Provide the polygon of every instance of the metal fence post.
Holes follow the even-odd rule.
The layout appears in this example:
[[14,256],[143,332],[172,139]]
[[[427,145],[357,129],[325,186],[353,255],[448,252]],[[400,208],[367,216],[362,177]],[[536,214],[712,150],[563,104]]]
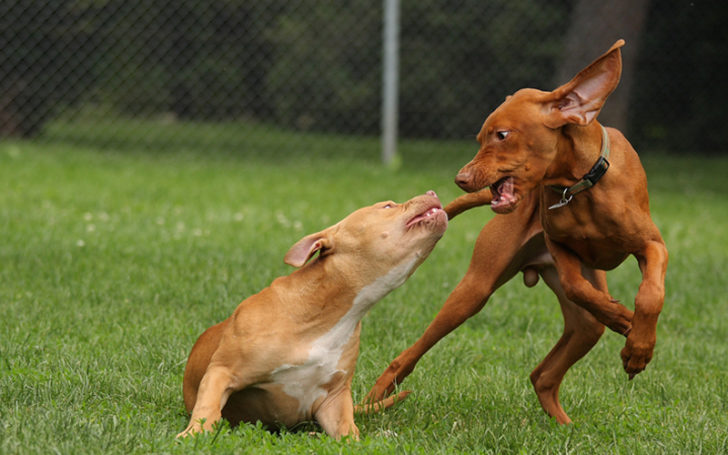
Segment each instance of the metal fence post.
[[398,112],[399,44],[399,20],[400,4],[399,0],[384,0],[383,50],[382,97],[382,160],[385,165],[394,165],[397,156]]

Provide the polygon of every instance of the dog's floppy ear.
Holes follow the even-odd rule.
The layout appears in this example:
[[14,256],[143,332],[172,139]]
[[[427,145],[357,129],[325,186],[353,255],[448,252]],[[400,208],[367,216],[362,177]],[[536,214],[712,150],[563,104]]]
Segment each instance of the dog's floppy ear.
[[604,54],[577,74],[572,80],[551,92],[547,98],[544,124],[550,128],[558,128],[568,123],[573,123],[579,125],[587,125],[596,118],[607,98],[618,85],[621,75],[622,64],[620,48],[626,43],[621,38]]
[[284,258],[285,263],[295,267],[302,267],[318,251],[330,250],[333,246],[332,234],[333,226],[320,232],[306,236],[294,244],[287,253]]

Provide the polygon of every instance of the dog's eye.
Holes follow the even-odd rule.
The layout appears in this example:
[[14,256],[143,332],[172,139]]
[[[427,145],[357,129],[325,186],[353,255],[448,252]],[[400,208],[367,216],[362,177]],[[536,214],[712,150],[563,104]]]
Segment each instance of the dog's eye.
[[510,133],[509,131],[503,130],[501,131],[497,131],[496,134],[497,139],[501,141],[505,140]]
[[387,209],[392,208],[396,205],[392,202],[389,202],[382,206],[382,208]]

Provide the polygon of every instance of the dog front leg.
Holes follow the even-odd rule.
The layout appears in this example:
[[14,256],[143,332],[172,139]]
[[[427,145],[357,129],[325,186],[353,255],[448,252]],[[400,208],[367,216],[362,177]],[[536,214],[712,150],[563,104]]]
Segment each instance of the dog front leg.
[[582,261],[569,250],[545,236],[546,244],[554,259],[559,276],[561,285],[567,298],[592,313],[597,320],[619,334],[627,336],[632,329],[633,312],[611,298],[608,293],[598,289],[582,275]]
[[441,309],[422,335],[412,346],[400,353],[398,357],[394,359],[378,379],[375,384],[365,398],[364,403],[374,403],[390,395],[394,390],[395,386],[403,381],[413,371],[416,364],[423,355],[442,338],[448,334],[481,309],[484,305],[490,293],[486,292],[473,292],[474,287],[471,279],[476,278],[466,276],[451,294]]
[[492,192],[488,187],[477,192],[464,194],[458,197],[444,207],[444,209],[447,214],[449,219],[452,219],[459,214],[472,208],[490,204],[492,199]]
[[636,255],[643,277],[635,301],[635,313],[632,323],[633,329],[629,334],[624,348],[621,352],[624,368],[631,379],[637,374],[644,370],[651,359],[656,341],[656,330],[657,320],[662,308],[665,294],[664,284],[668,259],[667,249],[662,241],[652,241],[647,244],[643,252]]
[[482,309],[492,293],[516,274],[531,258],[531,240],[543,235],[535,215],[537,208],[535,197],[531,197],[529,201],[525,201],[516,211],[508,215],[496,215],[481,231],[476,241],[470,265],[465,275],[450,295],[436,316],[419,339],[390,363],[364,399],[364,403],[375,403],[392,393],[396,385],[400,383],[410,374],[421,357],[441,339]]
[[177,438],[183,437],[205,431],[211,431],[214,424],[221,419],[221,411],[233,391],[233,377],[227,368],[221,367],[209,367],[200,384],[195,404],[191,414],[190,422],[185,430],[177,435]]
[[333,438],[338,439],[345,436],[349,436],[356,440],[359,440],[359,431],[354,421],[354,408],[350,388],[347,388],[333,396],[323,403],[321,407],[316,411],[315,416],[316,420],[325,432]]

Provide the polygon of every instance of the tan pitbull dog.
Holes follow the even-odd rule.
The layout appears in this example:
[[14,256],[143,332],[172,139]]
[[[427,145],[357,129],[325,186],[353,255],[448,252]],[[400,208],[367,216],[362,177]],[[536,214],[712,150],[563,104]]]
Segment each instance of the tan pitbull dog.
[[[335,225],[299,240],[286,254],[285,262],[300,269],[288,276],[276,278],[270,286],[243,301],[229,318],[204,332],[193,347],[185,370],[183,385],[184,402],[191,418],[188,426],[178,437],[209,430],[222,416],[232,423],[261,421],[266,425],[291,427],[300,422],[316,420],[327,434],[336,438],[348,435],[358,439],[359,432],[354,422],[354,408],[350,389],[359,350],[360,320],[376,302],[403,283],[427,257],[446,230],[447,217],[435,193],[430,191],[401,204],[382,202],[356,211]],[[365,412],[391,406],[395,400],[389,399],[356,410]],[[320,255],[313,262],[305,264],[318,250]]]
[[[382,400],[414,369],[416,363],[435,343],[483,307],[492,293],[522,270],[526,285],[533,287],[541,276],[558,298],[564,318],[563,335],[541,363],[532,371],[530,378],[543,409],[560,423],[572,422],[559,403],[558,392],[566,371],[596,344],[606,327],[627,338],[621,353],[623,367],[630,379],[645,369],[654,354],[657,321],[663,305],[668,252],[659,231],[651,219],[646,176],[636,152],[620,131],[600,125],[596,118],[610,93],[616,88],[621,76],[621,40],[567,83],[550,92],[533,89],[519,89],[487,117],[477,138],[481,146],[475,157],[457,174],[456,183],[468,193],[444,207],[450,218],[469,208],[488,203],[496,214],[482,230],[476,242],[469,269],[420,339],[394,359],[367,395],[367,400]],[[630,254],[636,258],[642,277],[632,311],[613,299],[608,290],[605,271],[620,265]]]

